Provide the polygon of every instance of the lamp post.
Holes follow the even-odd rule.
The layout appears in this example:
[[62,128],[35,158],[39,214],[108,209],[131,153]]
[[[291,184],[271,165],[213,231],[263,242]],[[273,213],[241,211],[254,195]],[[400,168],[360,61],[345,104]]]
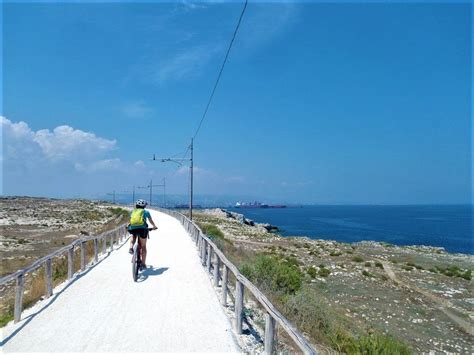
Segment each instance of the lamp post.
[[190,190],[189,211],[189,217],[192,221],[193,201],[193,139],[192,137],[190,147],[189,145],[191,157],[189,158],[178,159],[168,158],[156,158],[154,154],[152,160],[158,160],[162,162],[174,162],[178,164],[178,165],[182,165],[181,161],[182,162],[189,161],[190,163]]

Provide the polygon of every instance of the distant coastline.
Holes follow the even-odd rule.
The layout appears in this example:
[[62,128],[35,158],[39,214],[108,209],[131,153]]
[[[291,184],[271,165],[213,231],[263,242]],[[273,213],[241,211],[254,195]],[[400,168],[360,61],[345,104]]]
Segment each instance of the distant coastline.
[[318,205],[299,208],[277,209],[263,209],[227,208],[227,210],[242,214],[249,220],[278,227],[277,233],[284,237],[307,237],[311,239],[320,239],[351,243],[358,242],[376,242],[410,247],[431,248],[435,250],[444,250],[449,253],[474,254],[474,244],[470,237],[472,233],[472,205],[408,205],[402,206],[368,205]]

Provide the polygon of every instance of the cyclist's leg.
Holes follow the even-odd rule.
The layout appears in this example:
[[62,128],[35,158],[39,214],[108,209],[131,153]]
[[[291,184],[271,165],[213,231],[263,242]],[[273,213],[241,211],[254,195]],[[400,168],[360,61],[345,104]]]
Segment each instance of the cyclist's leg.
[[133,247],[136,241],[137,237],[137,235],[136,234],[132,234],[132,237],[130,239],[130,249],[133,249]]
[[147,241],[147,231],[145,231],[143,235],[145,237],[140,236],[139,240],[141,247],[141,256],[142,262],[145,266],[146,265],[146,261],[147,251],[146,247]]

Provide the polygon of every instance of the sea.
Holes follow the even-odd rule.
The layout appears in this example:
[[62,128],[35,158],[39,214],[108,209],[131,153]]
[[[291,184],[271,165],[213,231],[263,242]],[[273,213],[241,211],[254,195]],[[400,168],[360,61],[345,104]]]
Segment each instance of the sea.
[[342,242],[376,241],[399,245],[421,245],[443,247],[447,252],[455,253],[474,254],[473,230],[474,210],[472,205],[415,205],[401,206],[369,205],[365,206],[357,205],[346,206],[338,205],[316,205],[310,206],[279,208],[229,208],[228,210],[243,214],[248,218],[260,223],[269,223],[278,227],[282,236],[306,236],[312,239],[324,239]]

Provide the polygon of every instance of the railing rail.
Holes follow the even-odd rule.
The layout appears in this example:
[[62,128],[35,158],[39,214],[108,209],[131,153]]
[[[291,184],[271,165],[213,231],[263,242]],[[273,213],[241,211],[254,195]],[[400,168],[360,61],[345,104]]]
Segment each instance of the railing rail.
[[94,254],[93,263],[97,263],[99,254],[98,245],[98,240],[104,240],[102,254],[107,254],[107,239],[110,238],[110,251],[114,251],[114,245],[124,240],[127,236],[125,223],[111,230],[96,236],[87,236],[76,240],[70,244],[55,251],[39,259],[29,266],[13,273],[0,278],[0,287],[10,281],[16,280],[15,293],[14,316],[15,324],[21,320],[23,293],[24,295],[25,274],[33,272],[42,267],[45,267],[46,298],[53,296],[52,259],[55,257],[60,257],[67,253],[68,267],[67,279],[70,283],[74,276],[74,251],[75,247],[80,246],[81,250],[81,264],[80,271],[84,271],[88,265],[85,259],[85,243],[92,240],[94,241]]
[[[234,325],[234,331],[238,334],[242,334],[243,310],[244,293],[247,289],[266,310],[265,321],[264,348],[266,354],[271,354],[275,352],[275,331],[276,323],[284,329],[303,353],[308,354],[317,354],[316,350],[294,326],[280,313],[260,290],[244,276],[240,273],[236,266],[230,262],[218,247],[201,230],[195,223],[179,212],[159,208],[156,209],[178,219],[195,242],[198,249],[202,265],[213,275],[213,281],[215,286],[219,287],[219,280],[221,280],[222,293],[221,304],[227,305],[228,285],[228,271],[232,272],[236,279],[234,303],[235,316]],[[211,263],[214,255],[214,265]],[[221,264],[223,269],[221,273],[220,269]]]

